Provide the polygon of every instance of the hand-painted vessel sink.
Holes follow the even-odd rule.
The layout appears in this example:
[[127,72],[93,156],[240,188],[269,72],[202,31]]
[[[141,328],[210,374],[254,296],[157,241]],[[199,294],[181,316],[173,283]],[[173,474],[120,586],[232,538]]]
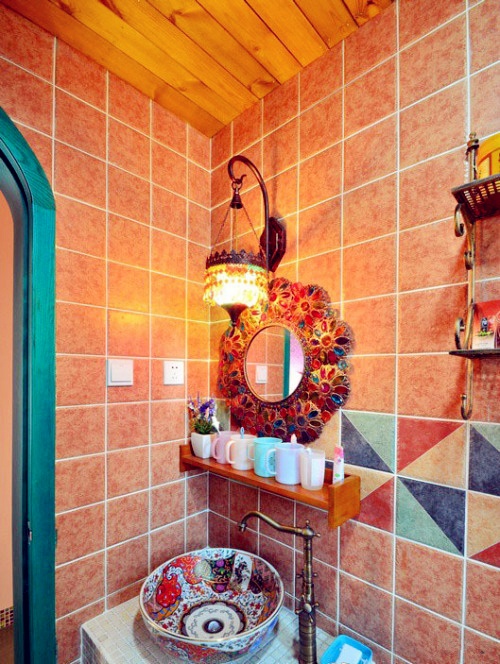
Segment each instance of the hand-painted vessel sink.
[[156,644],[167,653],[182,662],[213,664],[222,664],[236,661],[255,653],[266,645],[272,637],[284,596],[283,584],[276,570],[259,556],[241,550],[221,548],[206,548],[177,556],[158,567],[144,582],[140,595],[140,607],[143,619]]

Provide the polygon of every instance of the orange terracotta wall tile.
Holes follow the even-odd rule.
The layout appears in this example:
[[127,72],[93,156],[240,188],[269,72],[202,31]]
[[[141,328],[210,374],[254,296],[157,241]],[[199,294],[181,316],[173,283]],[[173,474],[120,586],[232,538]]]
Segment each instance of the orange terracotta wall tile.
[[400,26],[399,30],[401,46],[405,46],[407,44],[430,32],[440,25],[444,23],[464,9],[464,3],[460,0],[451,0],[444,5],[435,3],[430,0],[401,0],[400,5]]
[[148,531],[149,496],[147,491],[124,496],[108,501],[107,510],[107,545],[110,546],[141,535]]
[[56,94],[57,115],[56,126],[56,139],[97,157],[104,159],[106,151],[106,118],[105,114],[89,105],[57,89]]
[[104,68],[83,54],[63,42],[58,41],[56,47],[56,74],[55,78],[57,86],[84,101],[104,111],[106,103],[106,92],[107,74]]
[[49,33],[30,22],[21,18],[17,15],[2,6],[0,10],[0,21],[2,25],[2,37],[0,48],[1,55],[37,75],[51,81],[54,53],[54,38]]
[[[57,600],[56,611],[57,616],[64,616],[100,599],[104,593],[104,554],[99,553],[58,568],[56,575],[56,596]],[[78,592],[74,591],[78,586]]]
[[211,167],[211,140],[193,128],[188,126],[188,157],[193,160],[201,166],[207,169]]
[[108,354],[115,356],[141,356],[145,357],[149,356],[150,322],[150,318],[146,315],[110,310],[108,310]]
[[198,163],[204,162],[207,157],[207,148],[209,141],[205,139],[195,130],[190,128],[171,113],[162,108],[154,104],[152,114],[152,136],[154,139],[179,153],[185,155],[187,147],[187,134],[189,130],[193,154],[189,156],[193,159],[196,154]]
[[174,524],[168,525],[160,529],[153,531],[150,536],[151,548],[151,566],[153,570],[164,562],[170,559],[179,553],[187,550],[184,532],[185,528],[183,523],[179,522]]
[[145,536],[119,545],[109,550],[108,554],[107,569],[107,586],[109,592],[113,592],[145,577],[148,571],[147,560],[147,554],[148,538]]
[[148,226],[125,219],[114,215],[110,215],[108,226],[108,259],[114,261],[124,263],[132,266],[145,268],[149,268],[150,238],[150,230]]
[[144,221],[149,219],[150,199],[150,193],[151,185],[148,181],[138,177],[126,171],[117,168],[110,165],[108,168],[108,193],[109,199],[108,204],[109,210],[124,217],[128,217],[138,221]]
[[[395,112],[396,108],[396,65],[395,58],[391,58],[382,64],[359,77],[345,89],[345,135],[348,136],[374,123]],[[379,94],[383,89],[383,95]]]
[[101,308],[58,302],[56,309],[56,350],[60,353],[105,355],[106,337],[105,309]]
[[21,69],[5,60],[0,60],[0,74],[3,82],[0,97],[1,104],[5,111],[19,122],[26,124],[38,130],[48,133],[52,132],[51,101],[51,86],[46,82]]
[[438,92],[401,112],[401,133],[400,140],[401,166],[405,167],[445,151],[454,149],[463,143],[465,132],[466,91],[464,83],[459,82],[444,90]]
[[339,92],[329,96],[300,115],[300,157],[303,159],[339,141],[342,137],[342,94]]
[[106,250],[106,216],[104,211],[81,203],[72,199],[56,195],[57,218],[56,231],[56,244],[62,248],[75,250],[104,259]]
[[413,543],[398,539],[396,549],[396,590],[399,595],[424,607],[455,620],[460,620],[462,606],[462,593],[463,561],[458,557],[424,547]]
[[148,443],[149,435],[149,403],[128,403],[126,404],[116,404],[108,406],[107,429],[108,450],[121,449],[128,447],[134,447]]
[[61,512],[104,500],[105,486],[105,462],[104,455],[88,455],[81,458],[62,460],[56,464],[56,511]]
[[105,406],[75,406],[77,407],[61,408],[56,411],[56,458],[58,459],[96,453],[104,451],[105,413]]
[[104,503],[95,505],[71,511],[58,515],[56,519],[56,524],[58,535],[58,544],[56,554],[56,564],[64,563],[104,549],[105,538]]
[[149,133],[150,127],[150,100],[137,90],[114,75],[109,73],[109,92],[108,96],[109,108],[109,114],[126,124],[144,133]]
[[108,453],[107,460],[107,497],[112,498],[147,488],[149,478],[148,449],[147,445],[130,449],[121,449]]
[[56,372],[57,376],[56,391],[56,402],[58,406],[80,405],[87,404],[99,404],[104,402],[105,388],[105,359],[88,356],[68,356],[60,355],[56,361]]
[[394,651],[405,658],[411,657],[424,664],[431,664],[436,661],[457,661],[460,653],[460,628],[456,625],[416,606],[399,599],[396,602],[395,639]]
[[98,207],[104,207],[106,200],[106,166],[104,162],[92,156],[60,143],[56,143],[55,154],[55,176],[54,187],[56,192]]
[[[301,72],[299,76],[300,86],[300,104],[301,112],[328,96],[334,91],[341,87],[342,83],[342,45],[337,44],[321,58],[313,62]],[[289,82],[288,86],[291,90],[293,83]],[[273,93],[278,96],[277,92]]]

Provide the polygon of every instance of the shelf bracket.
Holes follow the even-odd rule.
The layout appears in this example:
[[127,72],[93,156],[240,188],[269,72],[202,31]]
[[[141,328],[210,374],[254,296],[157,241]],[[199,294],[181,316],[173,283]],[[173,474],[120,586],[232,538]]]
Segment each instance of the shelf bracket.
[[472,338],[475,304],[476,231],[476,221],[500,213],[500,174],[496,173],[478,180],[477,161],[477,154],[479,142],[475,133],[471,133],[467,144],[466,157],[469,173],[469,182],[453,189],[452,193],[457,201],[454,214],[455,236],[460,237],[466,236],[466,248],[464,252],[464,260],[468,275],[467,284],[467,298],[466,315],[457,319],[455,325],[455,343],[457,350],[449,353],[466,357],[466,382],[465,393],[461,395],[461,414],[463,419],[467,420],[471,417],[473,408],[473,358],[489,357],[498,353],[484,349],[478,350],[475,355],[472,346]]
[[466,359],[466,392],[461,395],[461,414],[463,419],[466,420],[470,419],[473,409],[473,361],[470,359]]

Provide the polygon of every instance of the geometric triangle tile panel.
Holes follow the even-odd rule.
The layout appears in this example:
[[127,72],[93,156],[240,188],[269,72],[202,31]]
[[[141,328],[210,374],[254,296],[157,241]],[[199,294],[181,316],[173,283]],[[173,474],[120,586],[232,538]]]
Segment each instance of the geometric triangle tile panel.
[[460,426],[435,444],[420,456],[399,471],[400,474],[405,476],[464,489],[466,488],[466,435],[466,427]]
[[463,554],[464,550],[465,522],[465,491],[459,490],[449,487],[403,478],[398,478],[397,483],[396,522],[396,534],[449,552]]
[[341,439],[344,447],[346,463],[386,472],[394,472],[395,466],[395,417],[385,414],[344,411],[342,415],[341,426]]
[[427,420],[412,418],[399,418],[398,423],[398,473],[421,456],[425,454],[433,447],[441,441],[449,436],[459,428],[465,429],[464,424],[434,420]]
[[470,439],[469,480],[469,489],[475,491],[500,496],[500,425],[496,424],[475,424],[471,426]]

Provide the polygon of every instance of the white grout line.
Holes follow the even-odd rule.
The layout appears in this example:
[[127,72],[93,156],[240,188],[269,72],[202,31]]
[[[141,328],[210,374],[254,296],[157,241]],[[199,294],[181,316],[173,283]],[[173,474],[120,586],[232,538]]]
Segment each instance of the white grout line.
[[[108,585],[108,503],[108,433],[108,390],[106,385],[105,389],[104,400],[105,415],[104,424],[104,448],[105,452],[104,459],[104,607],[107,611],[109,598]],[[105,246],[104,250],[105,270],[105,307],[108,311],[109,298],[108,259],[109,229],[109,167],[106,163],[105,200]],[[109,151],[109,73],[105,72],[105,107],[106,119],[105,152],[107,158]],[[105,328],[105,347],[107,356],[109,341],[109,327],[108,318],[106,315]]]

